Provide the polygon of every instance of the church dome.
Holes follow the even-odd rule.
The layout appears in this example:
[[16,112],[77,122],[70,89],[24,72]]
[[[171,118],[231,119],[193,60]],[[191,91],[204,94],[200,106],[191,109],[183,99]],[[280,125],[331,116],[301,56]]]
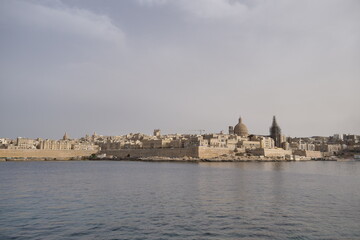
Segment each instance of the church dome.
[[242,120],[240,116],[238,124],[236,125],[234,129],[234,133],[239,136],[246,137],[249,135],[248,132],[248,130],[245,124],[242,123]]

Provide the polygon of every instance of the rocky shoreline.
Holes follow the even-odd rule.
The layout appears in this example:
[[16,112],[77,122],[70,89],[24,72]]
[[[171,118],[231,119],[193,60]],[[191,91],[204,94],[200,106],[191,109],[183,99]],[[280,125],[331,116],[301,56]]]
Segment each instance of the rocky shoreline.
[[35,158],[31,157],[27,158],[18,158],[14,157],[6,158],[0,158],[0,162],[11,161],[133,161],[156,162],[278,162],[301,161],[348,161],[354,159],[346,158],[331,157],[323,158],[313,158],[301,157],[294,159],[285,159],[281,157],[274,157],[252,156],[234,156],[231,155],[227,156],[223,156],[212,158],[206,158],[202,159],[189,157],[180,157],[176,158],[153,156],[155,157],[148,157],[136,158],[132,157],[122,158],[107,157],[103,158],[91,157],[64,158]]
[[111,160],[126,161],[133,161],[162,162],[276,162],[299,161],[338,161],[341,159],[332,158],[328,158],[316,159],[304,158],[295,160],[280,158],[272,157],[270,157],[269,157],[247,156],[249,157],[223,157],[209,158],[201,159],[188,157],[178,158],[159,157],[143,158],[136,158],[130,159],[132,158],[118,159],[113,159]]

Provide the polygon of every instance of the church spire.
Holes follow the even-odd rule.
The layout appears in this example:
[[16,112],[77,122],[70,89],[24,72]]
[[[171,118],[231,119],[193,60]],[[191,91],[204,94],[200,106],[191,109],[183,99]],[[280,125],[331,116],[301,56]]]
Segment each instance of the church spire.
[[272,127],[273,126],[278,126],[277,122],[276,121],[276,117],[274,114],[273,119]]
[[66,131],[63,137],[63,140],[68,140],[69,138],[68,134],[67,133]]
[[281,129],[278,125],[276,121],[276,117],[274,116],[273,117],[272,127],[271,125],[270,129],[270,137],[273,138],[276,147],[281,147]]

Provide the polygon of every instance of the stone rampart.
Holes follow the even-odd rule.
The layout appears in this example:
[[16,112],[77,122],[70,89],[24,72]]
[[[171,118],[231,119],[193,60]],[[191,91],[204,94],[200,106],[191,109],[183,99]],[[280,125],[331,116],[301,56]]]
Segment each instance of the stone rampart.
[[246,151],[252,154],[257,156],[274,157],[284,157],[287,155],[292,155],[292,151],[290,150],[286,150],[279,148],[273,149],[269,149],[259,148],[257,149],[253,149]]
[[162,157],[175,158],[190,157],[203,159],[208,158],[212,158],[227,154],[233,153],[234,151],[228,148],[223,148],[201,147],[189,147],[187,148],[170,148],[148,149],[130,149],[108,150],[104,150],[100,153],[105,153],[109,156],[110,155],[115,156],[119,158],[129,158],[127,157],[136,158]]
[[279,148],[277,149],[264,149],[264,154],[265,152],[264,156],[267,157],[283,157],[287,155],[292,155],[292,151],[290,150],[286,150]]
[[313,158],[322,158],[323,156],[321,152],[319,151],[315,151],[299,150],[294,150],[293,153],[295,155],[308,157]]
[[84,150],[53,150],[31,149],[0,149],[0,158],[51,158],[55,159],[54,158],[63,160],[67,160],[72,158],[83,157],[87,157],[97,152],[98,151]]
[[198,158],[202,159],[220,157],[218,156],[227,155],[233,153],[234,153],[234,149],[228,148],[221,148],[203,147],[198,147]]
[[190,157],[197,158],[198,154],[198,150],[197,147],[191,147],[187,148],[170,148],[148,149],[128,149],[108,150],[104,150],[100,152],[105,154],[115,156],[119,158],[129,158],[127,157],[135,158],[160,157],[177,158],[186,157]]

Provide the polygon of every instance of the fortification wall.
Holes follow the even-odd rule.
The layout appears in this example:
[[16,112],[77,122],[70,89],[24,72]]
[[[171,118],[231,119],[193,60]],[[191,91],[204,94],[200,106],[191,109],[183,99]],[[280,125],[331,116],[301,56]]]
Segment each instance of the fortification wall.
[[104,150],[100,153],[105,153],[108,155],[112,155],[121,158],[132,157],[136,158],[147,157],[161,157],[176,158],[189,157],[205,159],[206,158],[212,158],[227,154],[233,153],[233,150],[226,148],[221,148],[199,147],[191,147],[187,148],[177,148],[169,149],[171,148],[153,149],[130,149],[108,150]]
[[229,148],[220,148],[202,147],[198,147],[198,157],[201,159],[212,158],[217,157],[222,155],[234,153],[234,150]]
[[274,157],[284,157],[287,155],[292,155],[292,151],[290,150],[285,150],[280,148],[274,149],[269,149],[260,148],[256,149],[248,150],[248,152],[252,154],[257,156]]
[[292,153],[294,153],[294,155],[303,156],[313,158],[319,158],[323,157],[322,153],[319,151],[314,151],[300,150],[296,150]]
[[97,151],[85,150],[53,150],[31,149],[27,150],[23,149],[0,149],[0,158],[53,158],[65,160],[78,157],[85,157],[89,156],[94,153],[98,152]]
[[264,156],[269,157],[284,157],[286,155],[292,155],[292,151],[290,150],[284,150],[280,148],[276,149],[264,149]]
[[115,156],[119,158],[134,157],[134,158],[149,157],[167,157],[171,158],[188,157],[192,157],[196,158],[198,155],[198,151],[197,147],[193,147],[189,148],[176,148],[170,149],[172,148],[152,149],[130,149],[108,150],[104,150],[100,152],[102,153],[106,153],[107,155],[111,155]]

